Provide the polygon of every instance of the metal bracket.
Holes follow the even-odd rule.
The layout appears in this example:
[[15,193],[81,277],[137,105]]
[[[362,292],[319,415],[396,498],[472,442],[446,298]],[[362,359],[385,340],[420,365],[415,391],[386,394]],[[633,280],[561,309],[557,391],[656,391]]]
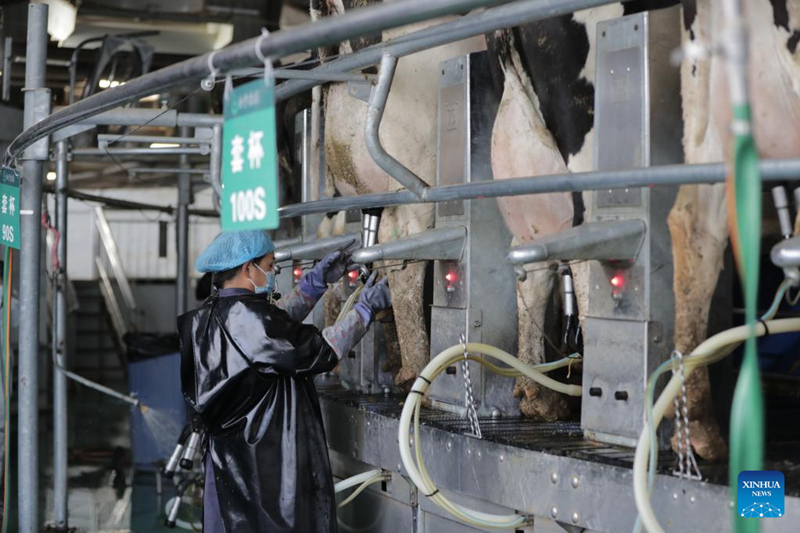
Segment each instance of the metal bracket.
[[357,234],[344,234],[346,235],[336,236],[304,243],[300,243],[278,248],[275,251],[275,263],[280,263],[295,259],[302,260],[320,260],[333,251],[340,250],[345,247],[360,243],[361,235]]
[[636,260],[647,227],[643,220],[624,220],[619,221],[593,222],[574,227],[559,233],[538,239],[532,243],[512,248],[506,259],[513,265],[526,264],[550,260]]
[[369,101],[373,86],[369,81],[352,81],[347,83],[348,93],[350,97],[360,100],[364,102],[369,102]]
[[352,257],[353,261],[360,264],[389,259],[400,260],[462,260],[466,242],[467,232],[464,225],[433,229],[407,237],[383,243],[367,248],[363,248],[355,251]]
[[75,124],[58,130],[52,134],[51,139],[53,143],[68,139],[68,138],[96,128],[96,125],[86,124]]

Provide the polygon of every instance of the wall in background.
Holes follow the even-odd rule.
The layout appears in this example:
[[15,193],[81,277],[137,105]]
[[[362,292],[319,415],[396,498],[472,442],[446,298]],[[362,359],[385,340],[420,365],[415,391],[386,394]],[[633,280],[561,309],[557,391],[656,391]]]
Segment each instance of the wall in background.
[[[118,247],[126,273],[130,279],[175,279],[177,261],[175,223],[173,216],[161,213],[140,211],[126,211],[106,209],[105,213]],[[68,276],[74,280],[96,280],[94,261],[96,251],[101,244],[94,225],[94,204],[69,199],[68,240]],[[86,191],[95,194],[144,203],[175,206],[178,193],[172,188],[152,189],[108,189],[101,191]],[[220,231],[218,218],[190,217],[189,260],[192,266],[196,258]],[[207,189],[196,194],[193,208],[210,209],[212,205],[211,189]],[[200,276],[190,267],[190,275],[193,279]],[[53,196],[49,194],[48,201],[52,213]],[[162,223],[166,224],[166,232],[162,228]]]

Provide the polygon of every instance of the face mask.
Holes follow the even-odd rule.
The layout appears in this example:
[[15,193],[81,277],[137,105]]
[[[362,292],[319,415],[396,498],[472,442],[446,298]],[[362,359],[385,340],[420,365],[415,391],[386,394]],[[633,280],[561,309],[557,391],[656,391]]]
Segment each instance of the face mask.
[[266,276],[267,282],[265,286],[259,286],[255,284],[252,280],[248,279],[253,286],[256,294],[271,293],[275,291],[275,276],[273,271],[266,272],[260,268],[257,264],[253,263],[254,266]]

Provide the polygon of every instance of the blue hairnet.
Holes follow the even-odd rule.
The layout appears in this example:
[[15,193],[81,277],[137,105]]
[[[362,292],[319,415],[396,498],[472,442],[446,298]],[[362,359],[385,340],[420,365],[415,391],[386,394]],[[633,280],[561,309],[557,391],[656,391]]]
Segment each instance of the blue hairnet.
[[197,260],[195,266],[199,272],[219,272],[231,269],[242,265],[248,261],[268,254],[274,250],[275,246],[266,232],[259,230],[251,230],[249,231],[225,232],[220,234],[215,239],[202,253]]

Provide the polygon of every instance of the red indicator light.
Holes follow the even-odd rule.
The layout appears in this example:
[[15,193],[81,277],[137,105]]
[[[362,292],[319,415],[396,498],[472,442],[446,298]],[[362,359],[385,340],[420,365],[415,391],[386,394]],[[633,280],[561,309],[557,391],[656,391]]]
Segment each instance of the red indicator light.
[[449,282],[452,282],[454,278],[454,277],[453,273],[448,273],[445,275],[445,279]]
[[348,276],[351,281],[355,281],[358,277],[358,272],[356,271],[352,271],[348,273]]
[[294,270],[294,276],[298,278],[302,275],[302,269],[298,268],[297,268],[295,269]]
[[611,282],[612,286],[619,288],[623,286],[624,280],[622,276],[620,275],[616,275],[611,278],[610,282]]

